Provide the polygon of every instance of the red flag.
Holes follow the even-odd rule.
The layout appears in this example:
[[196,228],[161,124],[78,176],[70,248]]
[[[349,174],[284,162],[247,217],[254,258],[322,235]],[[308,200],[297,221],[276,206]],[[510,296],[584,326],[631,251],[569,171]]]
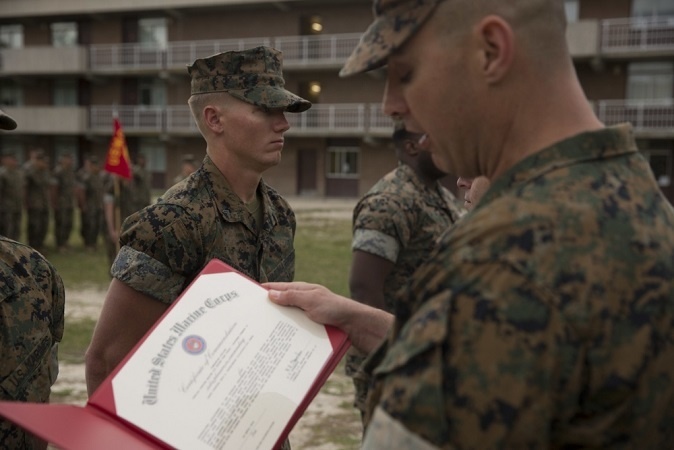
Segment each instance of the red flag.
[[105,164],[105,171],[115,174],[127,179],[132,179],[131,168],[131,164],[128,149],[123,131],[119,119],[115,117],[114,120],[114,133],[111,140]]

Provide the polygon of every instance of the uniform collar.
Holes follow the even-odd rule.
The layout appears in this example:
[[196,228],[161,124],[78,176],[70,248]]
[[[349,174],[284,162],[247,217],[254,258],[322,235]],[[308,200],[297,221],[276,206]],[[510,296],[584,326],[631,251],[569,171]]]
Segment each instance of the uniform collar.
[[638,152],[631,124],[621,124],[595,131],[585,132],[558,142],[522,160],[493,182],[487,192],[479,203],[478,207],[484,206],[504,192],[520,185],[528,183],[554,170],[593,160],[601,160],[626,154]]
[[[251,222],[251,216],[248,212],[244,203],[232,190],[228,182],[224,176],[216,166],[207,154],[203,161],[202,169],[206,174],[208,181],[207,185],[223,218],[230,222],[243,222],[248,226],[254,228]],[[263,208],[263,230],[272,227],[277,223],[277,213],[275,205],[271,201],[269,195],[269,189],[262,179],[261,179],[256,192],[260,194],[261,203],[259,207]]]

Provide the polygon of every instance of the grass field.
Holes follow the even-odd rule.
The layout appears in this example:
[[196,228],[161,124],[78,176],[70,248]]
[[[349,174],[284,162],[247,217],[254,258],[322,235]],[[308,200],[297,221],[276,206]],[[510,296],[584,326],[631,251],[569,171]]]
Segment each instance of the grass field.
[[[315,220],[306,218],[302,213],[298,213],[298,226],[295,244],[296,248],[296,280],[319,283],[340,294],[348,295],[348,269],[350,262],[350,244],[351,238],[350,221],[346,219]],[[71,290],[91,288],[105,290],[110,282],[108,262],[102,244],[96,254],[85,251],[81,238],[73,233],[70,249],[64,253],[47,251],[46,257],[52,262],[63,279],[66,287],[66,293]],[[82,363],[95,325],[95,320],[88,318],[68,319],[59,352],[61,361],[69,363]],[[53,242],[48,238],[46,248],[53,248]]]
[[[350,252],[351,232],[349,219],[323,219],[303,218],[303,213],[299,212],[295,244],[296,250],[296,280],[322,284],[339,294],[346,295],[348,290],[347,282],[351,251]],[[105,288],[109,284],[110,278],[108,274],[109,264],[101,241],[99,249],[95,254],[85,251],[81,238],[73,231],[69,250],[63,253],[47,250],[46,257],[52,262],[63,279],[67,290],[89,287]],[[54,248],[52,238],[48,237],[46,242],[48,250]]]

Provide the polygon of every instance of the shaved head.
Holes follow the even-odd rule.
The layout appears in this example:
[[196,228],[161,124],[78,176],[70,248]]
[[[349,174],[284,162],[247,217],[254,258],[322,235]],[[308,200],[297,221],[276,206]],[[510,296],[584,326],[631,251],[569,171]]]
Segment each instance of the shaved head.
[[528,55],[527,59],[540,65],[541,69],[549,68],[551,64],[555,65],[563,57],[568,60],[568,53],[565,36],[566,28],[566,20],[563,1],[559,0],[446,0],[439,5],[438,10],[430,22],[441,31],[441,35],[449,36],[470,33],[474,26],[487,16],[497,16],[506,21],[513,31],[517,39],[517,45]]
[[229,94],[221,92],[211,92],[213,93],[208,93],[192,95],[188,100],[188,104],[190,108],[191,112],[202,135],[205,135],[207,128],[205,125],[204,120],[203,111],[205,107],[211,105],[220,108],[226,107],[234,101],[234,100]]

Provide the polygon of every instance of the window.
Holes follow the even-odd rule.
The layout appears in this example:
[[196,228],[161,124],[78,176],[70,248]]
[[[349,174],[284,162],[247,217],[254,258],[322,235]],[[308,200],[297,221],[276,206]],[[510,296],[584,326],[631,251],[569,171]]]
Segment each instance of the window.
[[142,46],[154,48],[167,48],[168,36],[167,22],[165,18],[148,18],[138,20],[139,36],[139,41]]
[[564,4],[567,22],[571,23],[573,22],[577,22],[579,18],[579,0],[564,0]]
[[672,157],[670,152],[666,150],[648,150],[643,152],[649,161],[649,162],[654,175],[659,185],[663,187],[671,185]]
[[64,80],[58,79],[54,81],[53,90],[53,102],[54,106],[76,106],[78,103],[78,92],[77,85],[75,80]]
[[73,47],[78,45],[78,27],[76,22],[56,22],[51,24],[52,45],[55,47]]
[[358,178],[359,172],[359,149],[351,147],[328,147],[327,176],[333,178]]
[[23,90],[15,81],[11,80],[4,80],[0,85],[0,105],[9,106],[19,106],[23,105]]
[[146,159],[146,169],[151,173],[155,173],[157,172],[162,173],[166,171],[166,152],[165,145],[161,142],[155,139],[141,138],[139,141],[139,147],[138,151],[144,155]]
[[0,25],[0,48],[19,48],[23,47],[23,29],[22,25],[18,24],[14,24],[10,25]]
[[669,99],[673,99],[674,79],[674,63],[670,62],[646,62],[642,63],[631,63],[628,68],[627,98],[634,100]]
[[634,0],[632,3],[632,16],[637,17],[646,17],[663,16],[674,15],[674,3],[670,0]]
[[138,86],[139,92],[139,104],[146,106],[166,106],[166,88],[164,82],[158,79],[141,79]]

